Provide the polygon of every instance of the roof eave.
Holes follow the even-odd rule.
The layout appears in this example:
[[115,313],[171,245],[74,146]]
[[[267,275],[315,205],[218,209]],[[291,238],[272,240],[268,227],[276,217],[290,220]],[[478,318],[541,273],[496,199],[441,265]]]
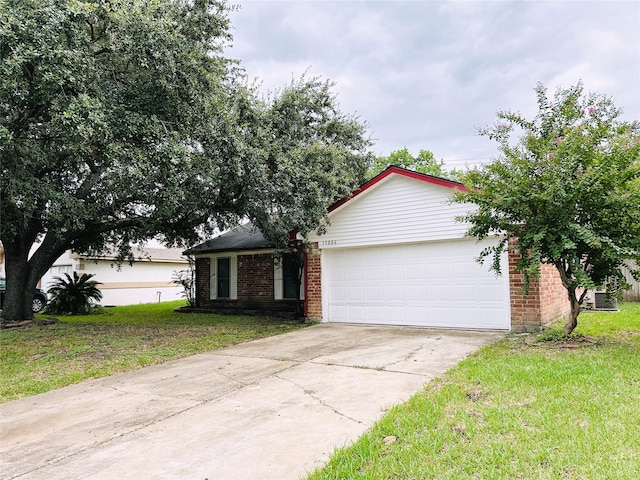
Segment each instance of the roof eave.
[[382,172],[363,184],[350,195],[339,200],[327,208],[329,214],[352,200],[359,195],[382,183],[395,174],[437,185],[462,191],[468,191],[467,187],[462,183],[406,169],[393,165],[388,167]]
[[268,245],[266,246],[244,247],[229,248],[215,249],[197,249],[199,250],[191,249],[186,250],[182,253],[185,255],[189,255],[208,254],[215,253],[238,252],[256,251],[265,250],[274,250],[276,245]]

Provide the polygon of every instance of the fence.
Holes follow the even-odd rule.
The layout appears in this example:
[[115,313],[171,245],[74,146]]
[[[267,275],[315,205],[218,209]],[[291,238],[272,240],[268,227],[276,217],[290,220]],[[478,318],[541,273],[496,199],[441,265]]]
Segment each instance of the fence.
[[[628,301],[640,301],[640,282],[634,279],[628,271],[625,274],[626,281],[631,285],[631,288],[623,292],[623,300]],[[631,268],[637,268],[637,265],[631,261],[627,261]]]

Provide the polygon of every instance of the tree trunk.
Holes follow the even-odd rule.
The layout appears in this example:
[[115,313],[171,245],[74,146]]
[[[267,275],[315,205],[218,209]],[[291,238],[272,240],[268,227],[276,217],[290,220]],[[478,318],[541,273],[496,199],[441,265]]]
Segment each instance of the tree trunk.
[[567,336],[570,335],[577,326],[578,322],[578,316],[581,310],[580,303],[576,296],[575,289],[568,289],[568,295],[571,307],[570,315],[568,319],[564,326],[564,331]]
[[18,236],[10,240],[4,239],[3,244],[5,252],[6,289],[2,313],[0,322],[3,323],[33,319],[32,307],[34,290],[42,276],[50,268],[53,263],[66,249],[64,245],[53,237],[47,235],[32,256],[29,259],[29,252],[33,243]]
[[580,304],[588,290],[585,289],[579,300],[576,295],[576,286],[571,269],[570,265],[562,259],[557,259],[554,264],[560,276],[563,285],[567,291],[571,308],[569,317],[564,326],[565,335],[570,335],[577,326],[578,322],[577,319],[581,309]]
[[1,323],[13,321],[29,320],[33,319],[32,303],[33,297],[33,291],[37,284],[37,280],[32,284],[29,280],[28,262],[26,256],[21,254],[20,249],[11,248],[8,244],[5,249],[6,290],[4,299]]

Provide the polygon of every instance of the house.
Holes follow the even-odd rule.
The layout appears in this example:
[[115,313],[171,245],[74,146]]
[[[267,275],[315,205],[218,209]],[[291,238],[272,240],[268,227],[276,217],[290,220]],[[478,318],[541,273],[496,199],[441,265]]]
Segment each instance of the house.
[[[558,274],[552,266],[543,264],[540,279],[531,282],[528,296],[522,296],[523,275],[515,271],[517,253],[502,254],[502,277],[475,261],[482,250],[497,245],[498,237],[478,241],[464,236],[469,226],[455,220],[474,206],[449,202],[452,191],[465,188],[462,184],[396,167],[390,167],[330,208],[325,233],[309,235],[304,267],[303,299],[305,316],[324,322],[524,331],[535,329],[569,312],[569,303]],[[274,251],[257,231],[226,234],[191,250],[196,257],[197,279],[197,306],[205,308],[234,301],[240,310],[244,304],[259,310],[259,297],[269,307],[285,299],[286,268],[279,267]]]
[[69,250],[58,258],[41,280],[42,289],[47,289],[56,277],[64,277],[65,273],[72,275],[74,271],[80,274],[94,274],[93,280],[101,283],[98,287],[103,295],[101,305],[114,306],[177,300],[181,298],[184,289],[171,281],[175,270],[188,269],[188,260],[182,256],[182,249],[158,247],[132,247],[136,260],[132,265],[126,261],[120,264],[116,260],[115,251],[96,256],[81,255]]
[[259,230],[249,222],[184,252],[187,255],[193,255],[196,260],[196,307],[223,313],[243,313],[265,312],[277,315],[291,316],[302,311],[303,305],[299,304],[297,298],[304,302],[304,279],[300,284],[299,298],[296,294],[298,267],[290,256],[278,254],[274,245],[267,241]]

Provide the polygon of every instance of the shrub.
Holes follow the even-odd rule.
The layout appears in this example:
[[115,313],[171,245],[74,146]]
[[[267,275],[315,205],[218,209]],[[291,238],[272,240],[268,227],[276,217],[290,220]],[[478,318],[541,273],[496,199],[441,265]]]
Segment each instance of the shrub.
[[102,294],[97,287],[101,283],[90,279],[95,275],[83,273],[80,277],[77,272],[73,272],[73,278],[68,274],[64,274],[66,278],[59,277],[55,277],[49,289],[50,300],[45,309],[46,313],[75,315],[78,314],[87,314],[91,313],[92,303],[102,300]]

